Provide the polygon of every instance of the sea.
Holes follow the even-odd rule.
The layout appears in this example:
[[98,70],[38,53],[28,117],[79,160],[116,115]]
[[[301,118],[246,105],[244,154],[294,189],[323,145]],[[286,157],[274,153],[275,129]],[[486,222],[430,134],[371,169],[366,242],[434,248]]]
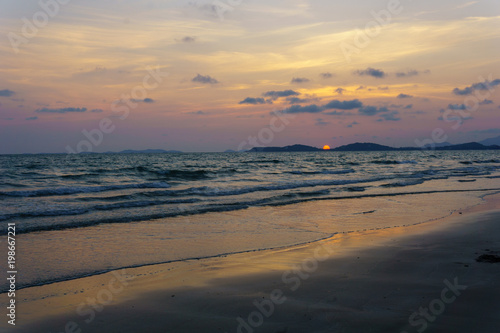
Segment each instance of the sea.
[[[205,258],[259,250],[293,246],[323,239],[342,233],[408,226],[441,218],[461,209],[481,203],[484,196],[500,192],[500,151],[421,151],[401,152],[349,152],[213,153],[0,155],[0,215],[1,243],[6,247],[7,225],[16,225],[17,289],[99,274],[118,269]],[[6,291],[6,258],[1,259],[0,293]]]

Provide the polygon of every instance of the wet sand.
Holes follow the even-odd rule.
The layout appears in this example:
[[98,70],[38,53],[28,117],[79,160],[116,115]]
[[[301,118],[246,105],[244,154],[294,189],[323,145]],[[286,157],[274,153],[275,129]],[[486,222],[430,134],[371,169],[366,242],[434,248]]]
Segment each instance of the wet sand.
[[492,256],[500,255],[500,195],[486,197],[486,203],[466,210],[457,212],[446,218],[414,226],[341,234],[329,239],[294,247],[122,270],[81,279],[24,289],[17,292],[18,309],[15,329],[2,320],[0,331],[13,332],[245,332],[457,332],[498,332],[500,321],[500,263],[477,262],[476,258],[484,254]]

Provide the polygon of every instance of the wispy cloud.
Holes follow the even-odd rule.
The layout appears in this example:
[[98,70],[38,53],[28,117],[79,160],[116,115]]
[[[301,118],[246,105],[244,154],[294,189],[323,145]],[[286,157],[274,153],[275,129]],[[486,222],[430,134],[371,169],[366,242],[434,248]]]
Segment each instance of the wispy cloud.
[[377,120],[377,121],[381,122],[382,121],[398,121],[402,119],[396,115],[400,114],[399,113],[398,111],[392,111],[392,112],[380,114],[379,116],[382,117]]
[[254,105],[261,104],[265,104],[266,102],[267,101],[263,98],[256,98],[248,97],[238,103],[241,104],[250,104]]
[[200,110],[199,111],[189,112],[186,114],[195,115],[208,115],[208,113]]
[[319,113],[323,111],[323,108],[315,104],[314,104],[306,106],[294,105],[282,111],[285,113],[289,113],[291,114],[298,113]]
[[473,5],[479,2],[480,1],[471,1],[457,6],[454,8],[458,9],[462,9]]
[[8,89],[3,89],[5,90],[0,90],[0,97],[9,97],[14,95],[15,93],[15,92]]
[[142,99],[131,99],[132,102],[139,103],[156,103],[154,102],[156,101],[151,98],[146,98]]
[[187,36],[183,37],[180,41],[184,43],[191,43],[195,42],[197,38],[193,36]]
[[483,101],[478,104],[480,105],[487,105],[495,103],[491,100],[486,99],[484,100]]
[[390,111],[385,107],[382,107],[378,108],[374,106],[365,106],[361,108],[357,111],[362,115],[369,116],[373,116],[382,113]]
[[40,113],[58,113],[62,114],[67,113],[77,113],[86,112],[87,110],[87,108],[80,108],[69,107],[65,108],[61,108],[55,109],[47,108],[43,108],[35,110],[35,112]]
[[369,67],[367,69],[354,71],[354,74],[362,76],[371,76],[377,78],[383,78],[387,76],[387,74],[382,70]]
[[453,110],[467,110],[467,106],[464,104],[449,104],[448,107],[448,109]]
[[309,82],[311,81],[307,78],[299,77],[294,78],[296,77],[292,78],[291,83],[296,84],[300,84]]
[[300,93],[293,90],[285,90],[283,91],[269,91],[262,94],[265,97],[269,97],[275,99],[283,97],[296,96],[300,95]]
[[286,100],[288,103],[293,104],[298,104],[311,102],[315,100],[314,98],[305,98],[291,97],[287,97]]
[[333,100],[323,106],[324,109],[331,109],[348,110],[352,110],[357,108],[361,108],[363,105],[363,103],[357,99],[353,99],[355,100],[345,101]]
[[471,86],[466,87],[462,89],[458,88],[454,88],[452,92],[456,95],[469,95],[473,93],[474,91],[479,90],[489,90],[499,85],[500,85],[500,79],[496,79],[492,81],[485,80],[487,81],[472,84]]
[[208,75],[206,75],[196,74],[198,75],[191,80],[193,82],[205,84],[217,84],[220,82]]
[[414,96],[407,94],[402,93],[398,95],[397,98],[402,99],[408,98],[412,98]]
[[408,71],[404,71],[396,72],[396,77],[400,78],[416,76],[422,74],[422,73],[426,74],[430,73],[430,70],[419,71],[417,70],[406,70]]
[[330,122],[325,121],[321,118],[317,118],[316,121],[315,126],[324,126],[330,124]]

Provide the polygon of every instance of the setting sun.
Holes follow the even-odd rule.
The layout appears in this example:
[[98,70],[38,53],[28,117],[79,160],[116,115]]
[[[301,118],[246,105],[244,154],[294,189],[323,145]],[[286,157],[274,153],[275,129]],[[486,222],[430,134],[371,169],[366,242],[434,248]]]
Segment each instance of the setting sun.
[[330,150],[330,146],[329,145],[325,145],[323,148],[323,150]]

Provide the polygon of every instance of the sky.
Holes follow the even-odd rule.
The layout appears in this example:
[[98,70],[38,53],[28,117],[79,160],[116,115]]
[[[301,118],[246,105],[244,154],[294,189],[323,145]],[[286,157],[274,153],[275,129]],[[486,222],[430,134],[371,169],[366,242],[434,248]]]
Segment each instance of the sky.
[[157,0],[141,1],[133,0],[1,0],[0,8],[0,154],[26,153],[101,152],[129,149],[159,149],[201,152],[247,149],[257,146],[281,146],[293,144],[334,147],[355,142],[371,142],[397,147],[447,142],[458,143],[477,141],[500,135],[500,4],[499,0],[459,1],[364,0],[348,1],[326,0],[189,0],[179,1]]

